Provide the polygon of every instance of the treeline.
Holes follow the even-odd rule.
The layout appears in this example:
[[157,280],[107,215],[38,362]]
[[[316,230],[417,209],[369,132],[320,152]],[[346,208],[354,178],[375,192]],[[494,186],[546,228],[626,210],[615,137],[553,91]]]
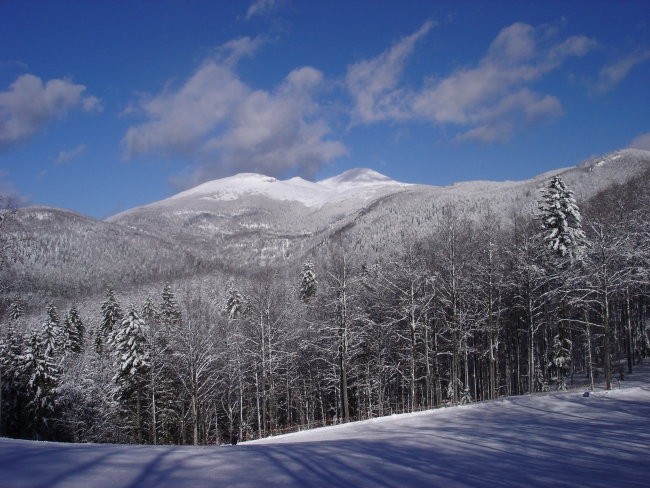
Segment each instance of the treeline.
[[569,189],[557,176],[544,189],[536,212],[515,212],[505,217],[485,208],[477,218],[450,204],[439,210],[429,236],[422,239],[404,229],[402,245],[375,261],[351,251],[343,236],[320,245],[309,262],[287,275],[270,268],[252,272],[214,290],[209,282],[164,287],[159,295],[140,299],[134,304],[120,303],[112,289],[86,318],[73,306],[62,316],[53,304],[46,309],[42,326],[23,332],[24,303],[15,299],[1,321],[2,434],[16,437],[83,442],[206,444],[225,442],[234,431],[244,440],[288,431],[402,412],[567,387],[576,382],[591,386],[601,379],[608,389],[649,353],[648,328],[650,301],[650,198],[643,181],[609,189],[583,206],[583,217]]

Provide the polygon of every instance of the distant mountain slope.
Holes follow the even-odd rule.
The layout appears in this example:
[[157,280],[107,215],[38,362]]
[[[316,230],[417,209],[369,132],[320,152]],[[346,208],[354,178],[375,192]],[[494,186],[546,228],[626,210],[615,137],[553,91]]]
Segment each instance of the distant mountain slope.
[[198,269],[200,263],[194,255],[173,242],[119,225],[100,221],[65,210],[43,207],[30,207],[18,210],[15,221],[10,229],[19,244],[16,248],[18,262],[13,266],[15,288],[27,291],[47,290],[48,293],[74,296],[82,296],[108,286],[124,288],[134,284],[186,275]]

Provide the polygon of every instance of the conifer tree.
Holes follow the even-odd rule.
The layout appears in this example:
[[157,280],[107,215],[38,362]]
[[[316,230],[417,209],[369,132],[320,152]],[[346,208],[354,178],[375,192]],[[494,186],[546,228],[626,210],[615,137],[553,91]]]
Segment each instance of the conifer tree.
[[162,292],[160,308],[160,317],[163,324],[167,327],[177,326],[181,320],[181,315],[172,289],[170,284],[166,283]]
[[49,422],[54,413],[56,390],[60,377],[60,372],[56,365],[52,356],[47,353],[48,345],[39,334],[31,333],[25,353],[20,358],[20,373],[26,378],[28,389],[28,408],[31,413],[34,433],[39,436],[45,433]]
[[130,310],[119,326],[108,340],[113,348],[115,360],[116,372],[113,378],[118,387],[117,396],[124,398],[130,396],[140,383],[143,375],[149,365],[149,359],[146,350],[146,342],[143,330],[144,323],[135,310]]
[[582,227],[580,211],[572,192],[563,181],[560,176],[554,176],[542,193],[542,200],[539,206],[541,212],[540,217],[543,233],[543,237],[549,250],[561,258],[567,256],[572,259],[580,256],[581,250],[586,240]]
[[48,357],[53,358],[62,352],[63,344],[63,333],[57,311],[54,305],[50,303],[47,309],[47,320],[43,323],[41,332],[43,344],[43,353]]
[[224,306],[223,312],[228,318],[232,320],[237,318],[243,311],[243,298],[240,292],[234,287],[234,283],[231,282],[227,294],[226,298],[226,302]]
[[122,319],[122,312],[119,304],[115,298],[113,290],[109,288],[106,293],[106,300],[102,303],[101,308],[102,319],[95,338],[95,348],[97,352],[101,352],[103,343],[110,337],[113,332],[114,328]]
[[15,321],[24,315],[25,310],[24,309],[24,303],[19,297],[15,297],[12,301],[9,306],[9,316],[11,320]]
[[303,302],[307,302],[311,298],[315,296],[317,291],[317,284],[316,275],[314,270],[314,266],[312,262],[305,262],[302,269],[301,274],[300,298]]
[[142,444],[142,433],[141,388],[146,382],[148,370],[150,366],[145,336],[143,329],[144,323],[135,310],[131,309],[108,339],[113,351],[115,372],[113,379],[116,386],[114,393],[115,399],[119,401],[123,407],[129,408],[130,401],[135,399],[135,414],[136,434],[138,442]]
[[557,377],[557,388],[560,390],[566,390],[565,377],[569,371],[571,359],[571,348],[572,344],[570,340],[563,336],[564,332],[562,328],[560,331],[553,339],[553,354],[551,367],[555,370]]
[[65,352],[80,353],[83,347],[83,338],[85,330],[84,326],[77,309],[75,305],[73,305],[64,320]]

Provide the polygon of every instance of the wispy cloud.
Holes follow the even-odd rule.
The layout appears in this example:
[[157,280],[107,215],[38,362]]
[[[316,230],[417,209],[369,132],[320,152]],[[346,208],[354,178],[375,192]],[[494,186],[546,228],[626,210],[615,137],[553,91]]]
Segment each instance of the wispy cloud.
[[593,89],[594,93],[603,93],[612,89],[628,76],[629,72],[637,65],[642,63],[650,59],[650,49],[633,52],[625,57],[603,67],[599,73],[598,79]]
[[[190,186],[215,177],[242,171],[254,171],[277,176],[290,171],[308,175],[315,173],[322,165],[347,152],[342,142],[330,139],[330,129],[316,98],[324,83],[322,73],[313,67],[304,67],[293,70],[273,91],[257,90],[242,81],[236,71],[236,64],[231,57],[222,55],[205,59],[199,68],[176,89],[167,89],[155,96],[141,100],[137,106],[147,120],[129,128],[123,140],[125,157],[131,158],[141,154],[154,153],[171,156],[181,155],[197,161],[195,168],[175,182],[180,186]],[[236,44],[229,43],[228,52],[249,52],[238,47],[250,45],[241,40]]]
[[399,41],[375,58],[358,62],[349,66],[345,79],[346,87],[354,101],[354,108],[352,114],[353,122],[369,123],[385,120],[409,118],[412,112],[408,106],[408,96],[403,89],[398,88],[402,78],[407,61],[414,51],[417,41],[423,38],[435,25],[433,21],[427,21],[414,33]]
[[251,3],[247,10],[246,17],[247,20],[253,17],[258,16],[266,15],[272,11],[279,3],[277,0],[256,0]]
[[351,66],[346,77],[348,90],[355,102],[352,119],[366,123],[384,120],[403,121],[421,120],[440,125],[453,125],[459,131],[456,141],[475,140],[483,142],[506,141],[520,123],[534,123],[561,115],[563,111],[561,101],[556,96],[536,92],[529,86],[561,65],[570,57],[583,56],[597,44],[585,36],[574,36],[558,41],[547,27],[536,27],[518,22],[503,29],[489,46],[484,56],[473,66],[463,67],[444,77],[430,77],[418,91],[399,86],[406,62],[414,49],[416,41],[430,30],[431,25],[426,23],[417,32],[403,39],[377,57]]
[[70,150],[64,150],[60,151],[57,157],[54,162],[55,165],[63,164],[72,160],[78,157],[85,152],[86,148],[86,144],[82,144]]
[[29,74],[19,76],[12,84],[7,91],[0,92],[0,150],[7,148],[17,142],[27,139],[54,119],[63,117],[71,110],[80,108],[85,111],[101,110],[101,103],[99,99],[91,95],[84,95],[86,87],[64,79],[54,79],[44,82],[39,77]]

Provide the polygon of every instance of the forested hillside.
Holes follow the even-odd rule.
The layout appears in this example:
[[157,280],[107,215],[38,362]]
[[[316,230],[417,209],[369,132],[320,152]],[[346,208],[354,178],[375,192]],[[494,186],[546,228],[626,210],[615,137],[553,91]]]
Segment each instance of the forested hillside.
[[[572,386],[576,381],[621,380],[650,350],[648,339],[650,296],[650,157],[644,151],[608,155],[578,167],[524,182],[462,184],[447,189],[411,187],[383,195],[369,203],[325,216],[275,202],[248,214],[251,220],[234,218],[236,201],[218,204],[233,211],[222,221],[208,215],[212,233],[194,217],[180,221],[177,207],[171,232],[165,226],[170,213],[153,222],[149,208],[146,232],[137,222],[99,222],[62,211],[34,208],[2,211],[3,297],[1,324],[2,433],[16,437],[72,441],[203,444],[223,441],[235,430],[244,440],[299,428]],[[270,235],[287,240],[292,245],[263,247]],[[281,237],[282,221],[303,218]],[[230,229],[228,236],[215,236],[214,229]],[[254,195],[245,204],[263,199]]]

